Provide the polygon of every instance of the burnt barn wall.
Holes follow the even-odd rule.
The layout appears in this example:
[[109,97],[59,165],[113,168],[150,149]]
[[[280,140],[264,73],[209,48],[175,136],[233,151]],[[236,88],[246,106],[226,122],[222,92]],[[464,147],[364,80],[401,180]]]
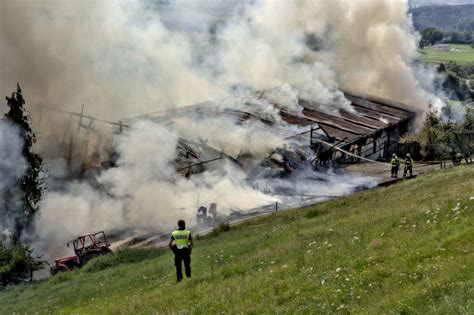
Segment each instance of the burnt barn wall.
[[[346,150],[356,155],[373,160],[385,160],[390,158],[394,152],[399,155],[405,153],[400,151],[405,151],[400,144],[400,139],[406,131],[406,126],[402,125],[397,125],[381,130],[374,134],[360,138],[353,142],[342,147],[342,149]],[[358,158],[335,152],[332,159],[339,163],[343,164],[347,163],[356,163],[360,161]],[[406,149],[415,154],[414,148],[411,147]]]

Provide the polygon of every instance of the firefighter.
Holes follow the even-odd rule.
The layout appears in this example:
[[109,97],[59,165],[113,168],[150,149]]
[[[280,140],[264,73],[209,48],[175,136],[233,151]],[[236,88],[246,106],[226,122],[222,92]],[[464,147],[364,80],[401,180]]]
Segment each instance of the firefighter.
[[173,232],[172,232],[169,243],[169,247],[173,252],[175,256],[174,259],[176,268],[177,282],[181,281],[183,277],[182,270],[182,263],[184,261],[185,273],[188,278],[191,277],[191,253],[193,244],[192,237],[190,231],[185,229],[185,221],[180,219],[177,223],[179,228]]
[[405,177],[408,171],[410,173],[410,177],[412,177],[412,175],[413,161],[410,154],[408,153],[407,152],[404,164],[404,171],[403,176]]
[[462,163],[463,155],[462,153],[457,153],[456,156],[456,164],[454,165],[460,165]]
[[396,154],[395,153],[392,155],[391,166],[391,178],[396,178],[398,177],[398,173],[400,164],[400,162]]

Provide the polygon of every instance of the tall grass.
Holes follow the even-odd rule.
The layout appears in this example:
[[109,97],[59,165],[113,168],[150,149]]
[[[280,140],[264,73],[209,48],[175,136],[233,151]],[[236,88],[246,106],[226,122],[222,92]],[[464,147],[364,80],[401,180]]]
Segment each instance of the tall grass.
[[206,237],[195,241],[192,258],[193,277],[176,285],[172,254],[154,249],[131,250],[117,255],[102,258],[88,268],[40,283],[16,288],[0,294],[0,314],[18,313],[133,314],[175,313],[215,314],[230,313],[270,314],[277,313],[353,313],[376,314],[396,313],[411,314],[468,314],[474,312],[474,189],[474,167],[460,167],[454,169],[438,171],[388,187],[367,191],[300,210],[280,213],[246,222],[229,230],[218,228],[218,237]]

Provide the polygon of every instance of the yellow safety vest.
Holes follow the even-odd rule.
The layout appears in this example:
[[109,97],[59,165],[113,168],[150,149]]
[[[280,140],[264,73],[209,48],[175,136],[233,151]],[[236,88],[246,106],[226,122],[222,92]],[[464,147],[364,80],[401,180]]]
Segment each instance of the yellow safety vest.
[[187,248],[190,235],[191,235],[190,231],[186,230],[175,230],[172,234],[175,244],[176,245],[178,249]]
[[400,165],[400,161],[397,159],[393,158],[391,161],[392,166],[394,167],[398,167]]
[[413,165],[413,161],[410,157],[409,159],[406,159],[405,162],[405,166],[412,166]]

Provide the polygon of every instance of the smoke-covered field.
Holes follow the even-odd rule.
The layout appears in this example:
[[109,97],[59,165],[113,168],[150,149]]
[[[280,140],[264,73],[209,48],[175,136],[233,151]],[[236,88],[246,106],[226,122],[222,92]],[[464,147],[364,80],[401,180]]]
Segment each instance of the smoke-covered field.
[[[298,97],[304,96],[322,104],[320,110],[337,114],[340,109],[351,111],[351,104],[341,91],[348,90],[364,95],[375,95],[408,104],[414,112],[423,113],[434,99],[431,81],[434,74],[423,68],[413,66],[418,37],[407,14],[407,2],[399,0],[362,1],[342,0],[330,1],[212,1],[208,0],[146,1],[135,0],[113,1],[8,0],[0,2],[0,93],[8,96],[17,81],[21,83],[32,116],[36,118],[41,106],[76,111],[84,103],[89,114],[114,121],[151,112],[177,108],[204,101],[226,99],[225,107],[237,109],[245,108],[276,122],[287,132],[296,134],[301,131],[278,120],[278,109],[271,104],[276,100],[291,112],[299,113]],[[282,195],[345,195],[362,186],[372,186],[372,180],[338,175],[330,171],[316,173],[303,162],[298,172],[286,177],[271,177],[260,163],[278,148],[305,146],[297,141],[290,142],[256,124],[245,124],[224,118],[180,118],[170,126],[151,120],[137,120],[120,135],[110,136],[117,158],[115,167],[105,169],[87,179],[70,179],[57,152],[65,124],[43,113],[38,150],[48,156],[49,180],[37,219],[33,245],[38,252],[55,254],[53,249],[76,235],[94,230],[171,229],[178,218],[193,220],[197,205],[216,202],[224,214],[233,209],[248,209],[279,201]],[[254,167],[242,169],[226,158],[214,167],[188,177],[177,174],[175,162],[177,146],[181,138],[205,143],[233,158],[243,152],[252,156]],[[15,137],[2,129],[1,148],[15,147]],[[273,88],[264,101],[252,97],[250,92]],[[12,176],[22,172],[21,162],[14,163]],[[8,160],[2,159],[1,170],[12,170]],[[304,157],[309,160],[315,156],[305,152]],[[9,228],[2,220],[2,229]]]

